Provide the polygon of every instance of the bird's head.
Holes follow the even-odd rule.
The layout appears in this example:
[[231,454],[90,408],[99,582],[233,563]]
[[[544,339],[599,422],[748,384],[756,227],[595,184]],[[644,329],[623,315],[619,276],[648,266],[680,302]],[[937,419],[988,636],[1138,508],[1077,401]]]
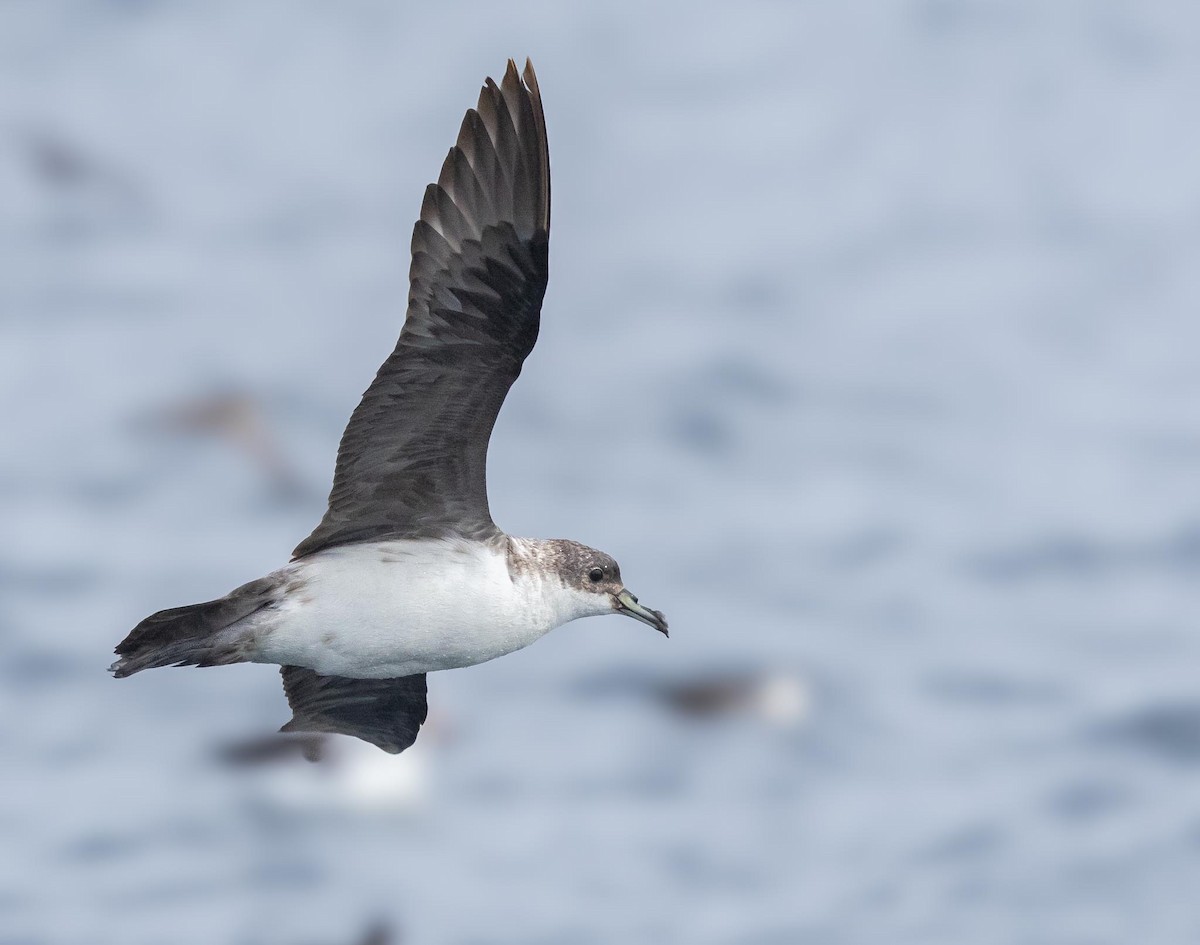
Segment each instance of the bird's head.
[[632,617],[668,636],[668,622],[663,614],[640,604],[637,597],[624,586],[617,562],[609,555],[571,540],[553,539],[522,543],[530,550],[539,570],[552,573],[561,589],[560,598],[564,622],[581,617],[617,613]]

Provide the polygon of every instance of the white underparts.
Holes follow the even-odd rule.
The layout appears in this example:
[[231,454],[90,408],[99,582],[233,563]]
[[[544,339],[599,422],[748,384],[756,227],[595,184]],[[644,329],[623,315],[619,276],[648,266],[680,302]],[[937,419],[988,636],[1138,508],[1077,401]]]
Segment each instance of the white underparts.
[[503,547],[449,538],[445,540],[403,540],[338,546],[296,562],[277,572],[287,590],[277,606],[264,609],[236,629],[247,636],[256,661],[308,667],[321,674],[366,678],[387,678],[466,666],[486,661],[529,645],[553,628],[578,617],[610,612],[608,603],[597,595],[584,595],[535,570],[510,569]]

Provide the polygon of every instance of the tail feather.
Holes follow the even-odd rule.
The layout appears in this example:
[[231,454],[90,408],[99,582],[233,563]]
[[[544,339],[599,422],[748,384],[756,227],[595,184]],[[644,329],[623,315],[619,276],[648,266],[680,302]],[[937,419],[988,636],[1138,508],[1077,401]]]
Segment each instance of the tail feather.
[[244,661],[246,657],[244,649],[238,645],[237,635],[221,632],[268,605],[275,599],[276,583],[268,577],[245,585],[217,600],[159,611],[141,621],[114,650],[120,658],[109,669],[118,679],[146,669],[174,665],[212,666]]

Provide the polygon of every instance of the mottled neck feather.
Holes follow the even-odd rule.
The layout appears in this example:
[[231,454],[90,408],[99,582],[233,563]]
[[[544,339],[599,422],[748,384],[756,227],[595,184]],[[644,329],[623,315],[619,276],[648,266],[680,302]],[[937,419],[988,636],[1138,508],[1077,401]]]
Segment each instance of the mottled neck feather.
[[538,577],[545,578],[554,574],[562,584],[572,583],[569,578],[586,570],[596,551],[572,540],[520,538],[509,536],[507,540],[507,566],[512,579]]

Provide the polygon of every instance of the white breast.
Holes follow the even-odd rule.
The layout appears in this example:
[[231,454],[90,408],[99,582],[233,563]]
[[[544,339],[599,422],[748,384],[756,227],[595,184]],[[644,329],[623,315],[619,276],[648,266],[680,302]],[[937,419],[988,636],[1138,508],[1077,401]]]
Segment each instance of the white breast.
[[504,552],[479,543],[456,540],[405,540],[340,546],[301,560],[280,571],[290,589],[281,605],[254,618],[252,630],[261,661],[309,667],[319,673],[362,678],[386,678],[465,666],[487,661],[530,644],[563,621],[540,580],[512,579]]

